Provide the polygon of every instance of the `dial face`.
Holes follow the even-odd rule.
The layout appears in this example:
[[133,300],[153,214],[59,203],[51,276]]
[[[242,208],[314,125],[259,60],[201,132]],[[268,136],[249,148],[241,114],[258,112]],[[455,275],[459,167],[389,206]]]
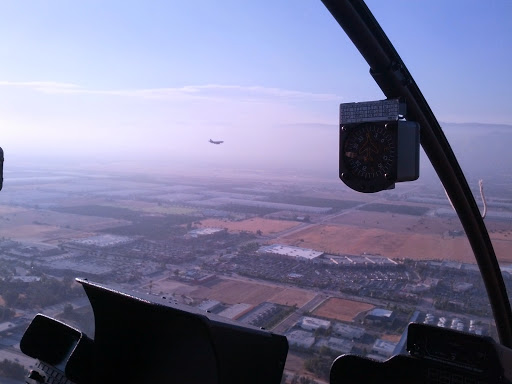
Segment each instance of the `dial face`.
[[343,148],[343,154],[346,165],[352,176],[364,180],[370,180],[383,177],[389,178],[393,177],[396,154],[396,148],[393,131],[386,128],[384,124],[364,123],[352,128],[347,135]]

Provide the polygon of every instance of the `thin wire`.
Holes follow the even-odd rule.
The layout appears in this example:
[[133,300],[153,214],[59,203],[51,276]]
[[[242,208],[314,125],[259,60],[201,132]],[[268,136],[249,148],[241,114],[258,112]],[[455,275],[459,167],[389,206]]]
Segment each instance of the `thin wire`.
[[483,181],[481,178],[479,181],[479,185],[480,193],[483,204],[484,209],[483,207],[482,219],[485,219],[487,211],[487,204],[484,193],[483,188]]
[[[485,219],[487,212],[487,204],[484,193],[483,186],[483,181],[481,178],[478,183],[479,185],[480,194],[483,204],[483,211],[481,214],[482,219]],[[456,210],[445,188],[444,190],[445,194],[450,204],[454,211],[456,211]]]

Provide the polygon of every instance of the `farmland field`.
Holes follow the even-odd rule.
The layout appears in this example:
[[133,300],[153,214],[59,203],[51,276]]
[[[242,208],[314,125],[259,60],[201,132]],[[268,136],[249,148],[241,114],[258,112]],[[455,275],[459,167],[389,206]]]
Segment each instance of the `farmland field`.
[[410,233],[396,233],[389,230],[374,228],[364,228],[346,225],[316,225],[280,238],[276,242],[313,249],[329,253],[340,254],[359,255],[363,253],[369,254],[380,255],[391,258],[397,258],[422,260],[427,259],[442,259],[473,263],[474,259],[468,240],[464,237],[447,238],[443,235]]
[[220,283],[216,284],[212,287],[199,287],[189,294],[195,298],[207,298],[217,300],[229,304],[245,303],[255,305],[257,305],[268,300],[268,298],[273,296],[283,290],[283,288],[251,282],[232,280],[222,280]]
[[350,300],[343,299],[339,298],[330,298],[320,305],[313,313],[315,315],[332,319],[349,322],[353,320],[359,313],[373,309],[375,307],[372,305],[367,303]]
[[197,210],[193,208],[161,204],[156,203],[136,200],[124,200],[119,202],[109,204],[112,206],[123,208],[127,208],[132,210],[146,213],[151,214],[162,214],[181,215],[185,215],[196,212]]
[[235,232],[246,231],[255,233],[259,230],[261,230],[263,235],[271,234],[283,231],[294,227],[300,224],[299,222],[282,220],[274,220],[256,217],[250,219],[239,221],[231,221],[215,219],[207,219],[201,221],[201,227],[213,227],[226,228],[230,231]]
[[291,306],[296,305],[300,307],[307,303],[315,297],[315,293],[314,292],[298,289],[285,288],[268,299],[267,301],[272,302],[278,304]]
[[[316,293],[301,289],[288,288],[267,284],[249,281],[225,279],[221,278],[217,283],[210,286],[200,286],[192,285],[168,279],[164,279],[152,282],[152,291],[163,295],[178,294],[183,294],[196,299],[213,299],[228,304],[246,303],[248,304],[257,305],[263,302],[270,302],[278,304],[291,306],[296,305],[300,307],[311,300]],[[144,288],[149,291],[148,283]]]
[[19,225],[0,229],[0,237],[10,238],[19,241],[39,242],[43,242],[51,244],[70,239],[89,237],[94,233],[90,233],[61,228],[47,225]]

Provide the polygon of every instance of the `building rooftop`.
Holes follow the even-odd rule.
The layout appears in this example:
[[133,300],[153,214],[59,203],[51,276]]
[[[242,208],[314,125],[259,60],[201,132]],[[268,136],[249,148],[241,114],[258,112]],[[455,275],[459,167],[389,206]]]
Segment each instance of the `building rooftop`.
[[335,323],[333,326],[333,331],[337,334],[344,337],[351,338],[361,338],[365,333],[366,332],[364,328],[349,325],[342,323]]
[[107,247],[112,246],[129,243],[134,240],[131,237],[108,234],[103,234],[101,235],[91,236],[83,239],[79,239],[73,240],[74,243],[84,245],[102,247]]
[[258,252],[263,253],[272,253],[277,254],[294,257],[298,257],[307,259],[311,260],[323,255],[323,252],[313,250],[313,249],[304,248],[285,245],[279,244],[273,244],[275,245],[264,246],[259,249]]
[[315,342],[315,338],[311,332],[309,332],[302,330],[294,330],[286,335],[287,339],[290,344],[300,345],[300,346],[308,348],[312,346]]
[[248,311],[253,308],[253,305],[244,303],[239,303],[233,305],[222,311],[218,313],[221,316],[232,319],[235,319]]
[[211,300],[206,300],[200,303],[197,307],[197,308],[202,310],[209,311],[211,310],[220,304],[220,301],[209,299]]
[[330,349],[340,352],[338,353],[350,353],[354,345],[352,341],[345,339],[333,337],[329,337],[327,345]]
[[19,276],[12,276],[12,280],[16,280],[21,281],[27,283],[39,281],[41,280],[41,277],[37,276],[21,276],[17,275]]
[[389,318],[391,317],[393,313],[392,311],[380,308],[375,308],[369,312],[368,315],[369,316],[384,318]]
[[329,321],[311,317],[303,316],[300,322],[300,326],[305,329],[312,330],[318,329],[319,328],[328,329],[332,323]]
[[206,235],[210,235],[215,233],[220,232],[224,230],[223,228],[207,227],[205,228],[201,228],[189,231],[188,234],[189,236],[194,237],[202,236]]
[[2,322],[4,323],[0,323],[0,332],[3,332],[13,327],[14,327],[15,324],[11,322]]
[[375,352],[381,355],[387,356],[391,356],[397,344],[392,342],[381,339],[377,339],[374,344],[371,352]]

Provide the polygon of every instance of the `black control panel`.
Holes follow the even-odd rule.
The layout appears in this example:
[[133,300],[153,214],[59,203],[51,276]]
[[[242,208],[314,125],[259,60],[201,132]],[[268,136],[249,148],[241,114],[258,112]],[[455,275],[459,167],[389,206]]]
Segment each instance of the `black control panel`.
[[95,333],[94,341],[81,332],[61,322],[43,315],[36,315],[19,344],[22,352],[39,360],[39,364],[29,375],[27,383],[101,384],[106,383],[174,383],[199,384],[279,384],[281,380],[288,350],[288,343],[286,337],[255,327],[239,323],[205,311],[153,296],[123,292],[78,278],[84,288],[93,308],[95,320]]
[[58,369],[41,361],[37,361],[36,365],[30,372],[26,380],[26,384],[37,384],[41,383],[56,384],[75,384],[66,377],[65,373]]
[[390,384],[510,384],[512,377],[512,350],[502,346],[489,337],[484,337],[444,328],[421,324],[411,323],[408,328],[407,341],[407,355],[396,355],[385,361],[381,362],[355,355],[342,355],[335,360],[331,368],[330,377],[330,384],[359,384],[363,383]]

